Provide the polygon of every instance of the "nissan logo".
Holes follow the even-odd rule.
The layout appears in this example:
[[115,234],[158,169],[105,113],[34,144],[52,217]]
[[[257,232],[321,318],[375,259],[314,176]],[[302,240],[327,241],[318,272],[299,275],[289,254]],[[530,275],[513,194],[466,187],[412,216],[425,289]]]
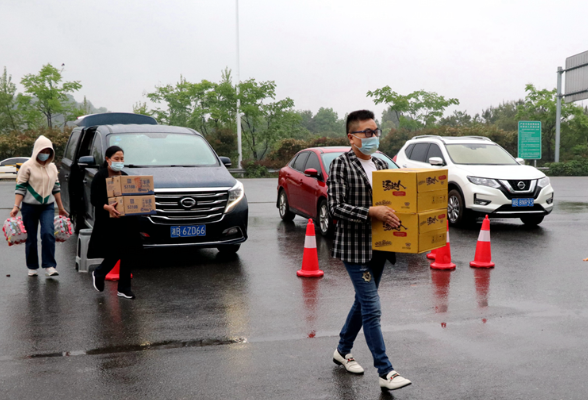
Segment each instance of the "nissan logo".
[[190,197],[184,197],[179,201],[180,205],[186,209],[190,209],[196,205],[197,203],[195,199]]
[[525,189],[525,185],[526,186],[524,182],[523,181],[519,181],[517,185],[520,190],[521,190]]

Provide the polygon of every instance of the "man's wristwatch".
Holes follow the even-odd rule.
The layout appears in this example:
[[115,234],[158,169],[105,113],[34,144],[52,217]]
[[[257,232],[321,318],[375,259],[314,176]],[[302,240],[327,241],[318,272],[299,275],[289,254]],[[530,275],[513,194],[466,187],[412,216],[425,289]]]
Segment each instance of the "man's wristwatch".
[[15,204],[14,207],[18,208],[19,210],[20,208],[20,206]]

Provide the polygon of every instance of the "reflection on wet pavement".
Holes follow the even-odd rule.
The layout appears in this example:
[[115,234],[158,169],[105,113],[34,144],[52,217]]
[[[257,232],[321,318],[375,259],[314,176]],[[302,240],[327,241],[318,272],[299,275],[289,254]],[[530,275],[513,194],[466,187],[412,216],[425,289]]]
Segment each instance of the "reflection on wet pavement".
[[452,271],[436,270],[431,269],[431,278],[435,303],[434,309],[436,313],[444,313],[448,311],[448,305],[449,289]]
[[475,268],[474,271],[475,285],[477,301],[479,308],[483,308],[488,307],[488,298],[490,287],[490,279],[491,269],[481,268]]

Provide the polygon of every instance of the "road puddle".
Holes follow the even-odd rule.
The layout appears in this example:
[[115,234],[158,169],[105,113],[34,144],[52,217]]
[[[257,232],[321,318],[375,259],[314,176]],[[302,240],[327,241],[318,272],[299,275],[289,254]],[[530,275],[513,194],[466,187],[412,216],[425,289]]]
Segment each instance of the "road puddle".
[[87,350],[77,350],[64,352],[42,353],[34,354],[22,357],[10,356],[0,356],[0,361],[44,358],[65,357],[81,356],[102,355],[145,351],[150,350],[157,350],[196,347],[218,346],[243,343],[247,343],[247,339],[242,337],[235,338],[225,338],[205,339],[182,341],[166,341],[151,343],[145,343],[133,345],[112,346]]
[[555,203],[555,207],[556,209],[561,210],[567,213],[586,212],[588,212],[588,203],[584,202],[576,202],[560,201],[556,201]]

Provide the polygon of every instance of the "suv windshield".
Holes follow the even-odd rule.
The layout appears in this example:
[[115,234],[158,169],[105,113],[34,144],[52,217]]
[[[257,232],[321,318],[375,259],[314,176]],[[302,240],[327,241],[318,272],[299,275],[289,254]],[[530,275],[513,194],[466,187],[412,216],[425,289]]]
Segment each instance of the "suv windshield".
[[[328,176],[330,170],[330,166],[333,160],[343,154],[343,152],[331,152],[322,154],[322,158],[325,169]],[[373,156],[385,161],[388,165],[389,169],[396,169],[399,167],[395,163],[386,156],[380,153],[374,153]]]
[[218,165],[217,159],[214,153],[206,141],[201,137],[197,135],[170,133],[127,133],[123,134],[112,134],[107,136],[108,146],[116,145],[122,148],[125,154],[125,165],[148,166],[168,166],[172,165],[185,166],[211,166]]
[[516,165],[518,164],[514,158],[505,150],[500,146],[493,144],[447,144],[446,147],[449,154],[452,160],[455,164],[478,165]]

